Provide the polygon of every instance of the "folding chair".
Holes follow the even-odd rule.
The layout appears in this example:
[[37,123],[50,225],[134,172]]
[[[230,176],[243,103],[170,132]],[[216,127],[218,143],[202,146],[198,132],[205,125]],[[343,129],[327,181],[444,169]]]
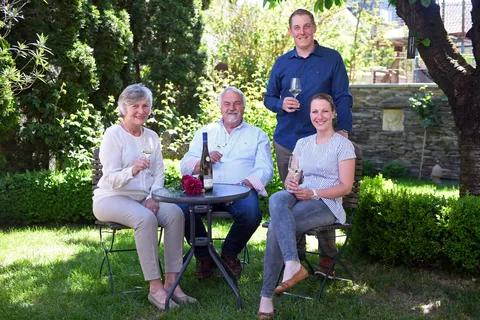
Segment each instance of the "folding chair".
[[[117,231],[131,229],[130,227],[114,222],[107,222],[96,220],[95,223],[99,229],[99,234],[100,242],[104,252],[104,256],[101,263],[99,273],[99,277],[101,277],[103,268],[106,262],[110,286],[111,294],[114,294],[113,274],[110,263],[109,255],[118,252],[129,252],[136,251],[136,248],[122,248],[118,249],[114,248],[115,238]],[[93,153],[93,157],[91,161],[92,169],[92,195],[94,190],[98,188],[97,184],[103,174],[102,169],[103,167],[99,158],[99,149],[95,149]],[[160,245],[163,232],[163,228],[159,225],[158,234],[159,232],[158,241],[158,245]],[[161,261],[159,258],[160,274],[162,281],[164,273]],[[129,290],[122,293],[130,293],[140,291],[138,290]]]
[[[348,275],[349,279],[342,278],[334,276],[332,280],[353,281],[353,276],[345,263],[341,258],[342,255],[346,247],[353,228],[353,219],[355,211],[358,207],[358,199],[360,187],[360,182],[362,178],[363,162],[363,151],[354,143],[356,157],[354,183],[350,194],[343,197],[343,208],[352,210],[347,222],[343,224],[337,223],[327,226],[310,229],[305,234],[308,236],[315,236],[318,240],[319,245],[318,250],[320,252],[313,252],[307,251],[303,252],[299,252],[299,256],[303,253],[321,256],[321,251],[332,259],[325,277],[321,283],[319,291],[317,295],[317,300],[321,299],[322,294],[330,273],[335,267],[337,263],[341,265]],[[344,234],[335,235],[335,238],[341,237],[345,237],[343,244],[336,254],[328,254],[320,241],[321,233],[330,230],[343,230]],[[305,254],[305,259],[302,259],[307,265],[310,274],[314,275],[314,270],[312,265],[308,260]],[[293,294],[286,292],[284,294],[292,295],[298,297],[310,299],[310,297],[301,295]],[[267,221],[262,224],[263,227],[268,228],[269,221]]]

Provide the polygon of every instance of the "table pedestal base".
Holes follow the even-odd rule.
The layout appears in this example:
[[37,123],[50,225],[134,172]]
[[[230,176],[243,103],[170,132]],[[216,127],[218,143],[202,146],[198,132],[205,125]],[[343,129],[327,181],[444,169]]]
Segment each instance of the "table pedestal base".
[[223,277],[231,288],[236,296],[238,309],[242,309],[242,302],[238,287],[238,282],[237,278],[230,268],[223,261],[214,247],[212,237],[212,220],[211,216],[212,212],[212,204],[207,204],[207,238],[195,238],[195,205],[189,205],[190,219],[190,232],[191,238],[190,249],[184,257],[184,263],[179,273],[168,293],[165,302],[165,309],[169,310],[169,303],[174,291],[178,284],[193,256],[194,256],[195,246],[207,246],[209,254],[220,271]]

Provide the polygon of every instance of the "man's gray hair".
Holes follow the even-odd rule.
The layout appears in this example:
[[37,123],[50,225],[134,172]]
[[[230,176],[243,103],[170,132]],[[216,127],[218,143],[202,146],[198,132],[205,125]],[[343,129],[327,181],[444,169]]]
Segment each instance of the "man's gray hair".
[[144,86],[140,84],[133,84],[126,87],[119,96],[118,101],[117,109],[121,118],[125,117],[127,106],[131,106],[144,99],[147,99],[150,109],[152,106],[152,94],[151,90]]
[[219,94],[218,103],[219,108],[223,107],[222,106],[222,99],[224,94],[228,92],[232,92],[236,93],[241,96],[243,105],[244,108],[246,105],[246,97],[244,93],[240,90],[237,88],[232,86],[228,86]]

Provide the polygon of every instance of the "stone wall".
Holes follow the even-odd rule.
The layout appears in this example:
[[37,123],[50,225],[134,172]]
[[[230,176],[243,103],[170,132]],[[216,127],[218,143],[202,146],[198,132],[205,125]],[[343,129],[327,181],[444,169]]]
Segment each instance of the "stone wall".
[[[406,166],[409,176],[417,177],[420,165],[424,133],[420,117],[415,113],[408,103],[409,97],[418,92],[422,84],[374,84],[370,85],[351,85],[350,89],[354,99],[353,112],[353,131],[350,136],[351,140],[355,142],[363,149],[364,157],[375,164],[375,170],[380,171],[384,164],[390,161],[397,160]],[[438,163],[443,169],[443,178],[450,179],[458,179],[460,171],[460,162],[457,132],[448,102],[440,102],[439,114],[441,123],[439,127],[429,127],[427,131],[422,172],[422,177],[429,177],[432,167]],[[428,84],[427,88],[433,92],[435,98],[445,98],[443,92],[434,84]]]

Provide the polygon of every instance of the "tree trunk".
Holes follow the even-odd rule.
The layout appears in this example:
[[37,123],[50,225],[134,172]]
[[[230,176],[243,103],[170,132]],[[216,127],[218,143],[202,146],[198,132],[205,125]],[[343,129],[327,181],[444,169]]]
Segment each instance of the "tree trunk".
[[[450,40],[441,19],[439,7],[433,0],[427,9],[418,0],[413,4],[409,4],[408,0],[399,0],[397,6],[397,13],[406,23],[409,28],[423,34],[424,38],[430,39],[431,44],[427,47],[417,41],[417,48],[428,69],[429,73],[448,99],[456,126],[459,130],[460,158],[461,156],[460,194],[464,195],[468,192],[472,195],[480,196],[480,136],[480,73],[465,60]],[[480,47],[480,0],[472,0],[472,28],[467,34],[472,41],[473,50],[477,66],[480,66],[480,52],[476,49]]]
[[480,191],[480,144],[472,141],[460,139],[460,160],[461,164],[460,177],[460,196],[463,196],[467,194],[467,192],[471,195],[480,196],[479,189]]

